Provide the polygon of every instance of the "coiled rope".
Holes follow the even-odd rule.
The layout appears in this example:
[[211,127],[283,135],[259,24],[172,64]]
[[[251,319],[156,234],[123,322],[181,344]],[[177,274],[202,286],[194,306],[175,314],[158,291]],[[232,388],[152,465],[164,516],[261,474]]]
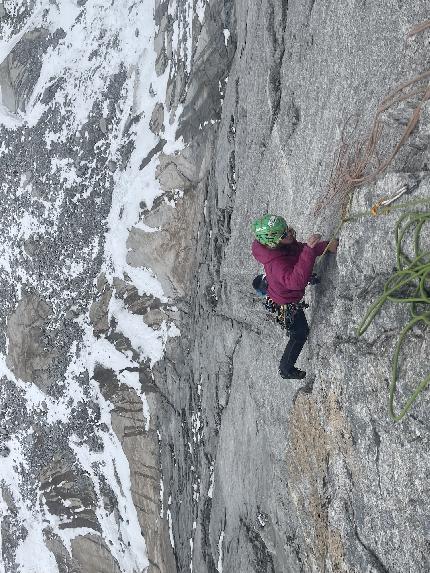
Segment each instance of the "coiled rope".
[[[389,413],[393,420],[399,422],[409,411],[421,392],[430,384],[430,374],[423,379],[408,398],[398,414],[395,413],[395,398],[399,373],[399,357],[405,338],[412,328],[419,323],[430,326],[430,250],[422,251],[420,244],[420,237],[423,226],[430,221],[430,211],[408,211],[401,216],[397,222],[395,228],[397,270],[385,283],[382,295],[371,305],[357,330],[357,335],[360,336],[364,334],[386,301],[410,305],[411,318],[401,331],[395,349],[392,361],[391,376],[389,391]],[[424,204],[430,205],[430,200],[422,199],[405,203],[382,210],[381,214],[387,213],[394,209],[403,209],[411,205]],[[414,257],[410,258],[402,248],[403,240],[412,233],[413,235]],[[349,220],[361,217],[365,213],[358,213],[347,219]]]

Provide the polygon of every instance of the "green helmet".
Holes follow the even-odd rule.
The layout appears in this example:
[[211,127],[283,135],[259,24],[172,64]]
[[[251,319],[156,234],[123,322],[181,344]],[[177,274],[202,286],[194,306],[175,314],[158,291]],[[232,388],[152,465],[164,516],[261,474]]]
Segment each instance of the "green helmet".
[[267,214],[253,221],[252,226],[252,230],[258,242],[266,246],[271,247],[277,246],[281,239],[283,234],[289,229],[285,220],[285,219],[279,216]]

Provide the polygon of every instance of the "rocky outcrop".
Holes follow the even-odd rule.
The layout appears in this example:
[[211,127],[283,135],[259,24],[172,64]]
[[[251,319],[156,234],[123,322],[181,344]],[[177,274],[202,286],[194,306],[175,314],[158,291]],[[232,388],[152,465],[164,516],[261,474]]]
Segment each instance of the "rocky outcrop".
[[9,367],[16,376],[24,381],[32,380],[42,389],[46,390],[49,383],[49,370],[57,353],[52,343],[52,334],[48,332],[49,320],[52,310],[42,298],[36,294],[25,294],[21,299],[14,313],[9,317],[7,334],[8,338],[8,354],[6,362]]
[[[172,550],[169,537],[169,525],[162,509],[165,502],[160,486],[163,478],[160,465],[159,454],[159,439],[156,427],[143,416],[141,397],[134,391],[123,387],[116,378],[114,372],[100,368],[95,374],[95,379],[100,385],[102,393],[106,400],[113,404],[112,419],[113,428],[121,443],[131,471],[131,490],[134,504],[137,510],[139,519],[142,529],[145,533],[145,539],[148,550],[149,570],[168,572],[174,570],[174,563]],[[142,391],[146,393],[150,410],[155,409],[157,400],[150,396],[157,395],[158,390],[153,381],[150,372],[141,371],[139,375]],[[83,561],[88,558],[88,550],[83,552]]]
[[0,64],[0,82],[2,103],[13,115],[20,111],[25,111],[26,103],[30,97],[39,76],[41,64],[41,57],[49,44],[47,40],[49,35],[47,30],[42,28],[25,32],[19,39],[19,41],[14,48]]

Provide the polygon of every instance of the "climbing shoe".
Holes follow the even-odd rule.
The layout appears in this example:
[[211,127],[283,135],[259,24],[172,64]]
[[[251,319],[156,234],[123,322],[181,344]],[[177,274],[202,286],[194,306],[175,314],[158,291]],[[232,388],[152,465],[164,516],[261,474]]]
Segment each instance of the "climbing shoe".
[[306,376],[306,372],[298,369],[294,367],[292,367],[287,373],[283,373],[280,368],[279,371],[279,375],[284,379],[304,379]]

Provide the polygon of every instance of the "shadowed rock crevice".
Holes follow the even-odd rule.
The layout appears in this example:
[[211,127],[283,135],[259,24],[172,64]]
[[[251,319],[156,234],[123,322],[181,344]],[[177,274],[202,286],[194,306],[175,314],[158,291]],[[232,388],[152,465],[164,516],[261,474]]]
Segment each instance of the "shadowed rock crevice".
[[[234,21],[235,3],[230,0],[223,2],[216,1],[208,2],[205,12],[205,17],[198,36],[198,40],[193,52],[192,67],[184,101],[184,110],[181,116],[180,125],[177,136],[183,136],[186,142],[192,141],[198,131],[209,122],[216,122],[220,120],[222,107],[223,90],[236,49],[236,39]],[[226,28],[231,32],[227,43],[223,32]]]
[[362,539],[359,534],[357,526],[355,530],[356,537],[359,543],[368,554],[370,560],[373,566],[378,573],[389,573],[389,569],[383,564],[378,556]]
[[288,10],[288,0],[285,2],[281,2],[280,5],[276,2],[268,1],[267,32],[268,38],[271,43],[271,53],[268,58],[270,65],[268,79],[268,92],[271,108],[272,117],[271,120],[271,131],[278,120],[279,115],[283,89],[281,79],[282,68],[285,51],[285,45],[284,36],[287,24]]
[[253,551],[253,557],[254,557],[252,565],[253,569],[256,573],[276,573],[275,570],[272,556],[259,533],[254,527],[242,520],[239,522],[245,530]]
[[166,144],[166,140],[162,139],[160,139],[160,140],[157,144],[148,154],[142,161],[140,166],[140,170],[142,170],[150,163],[154,156],[155,156],[160,153],[163,149],[165,144]]

